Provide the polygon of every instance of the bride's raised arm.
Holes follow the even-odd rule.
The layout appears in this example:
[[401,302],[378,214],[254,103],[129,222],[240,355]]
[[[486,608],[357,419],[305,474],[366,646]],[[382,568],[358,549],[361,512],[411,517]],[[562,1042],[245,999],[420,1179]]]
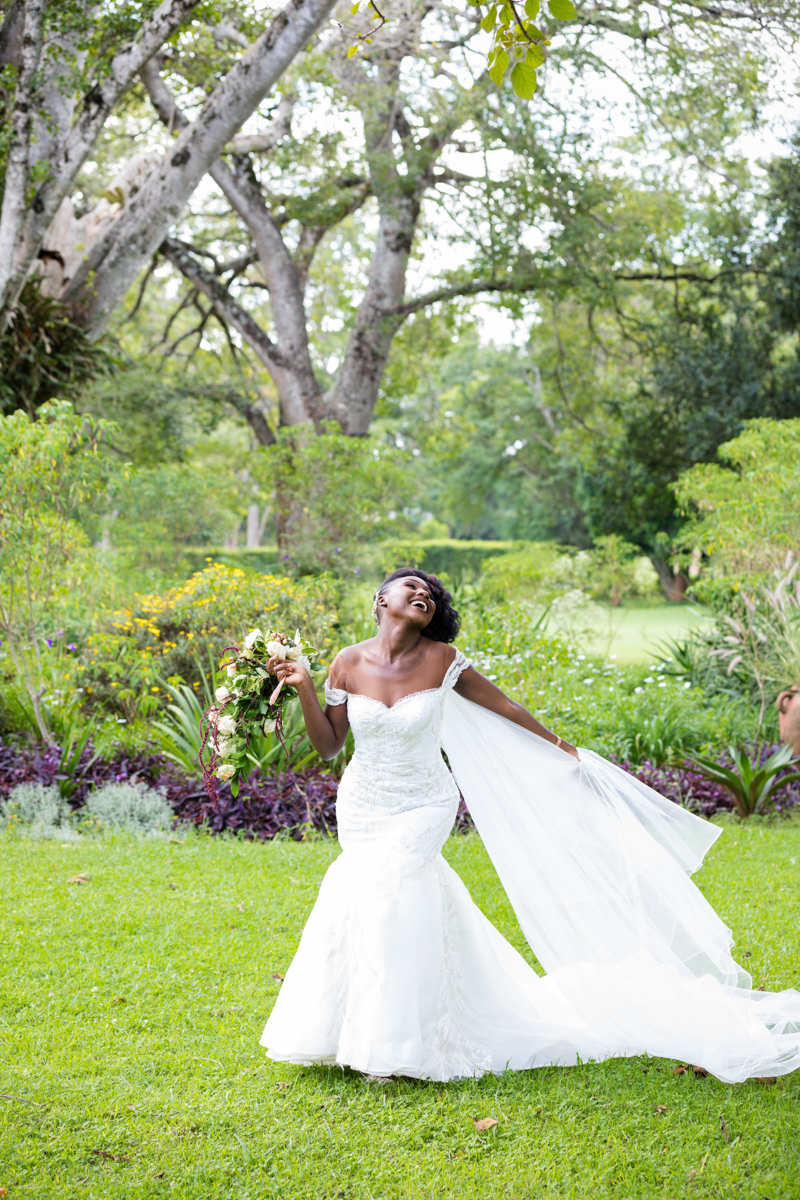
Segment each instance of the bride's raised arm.
[[458,694],[478,705],[498,714],[532,732],[576,758],[580,758],[577,749],[541,724],[525,707],[507,696],[503,691],[473,668],[469,666],[462,671],[454,688]]
[[[322,758],[328,760],[334,758],[344,746],[349,726],[346,702],[327,703],[324,712],[319,702],[312,678],[304,665],[294,661],[271,659],[267,665],[269,670],[284,682],[296,688],[301,704],[307,732],[312,745]],[[331,667],[331,682],[335,691],[337,682],[336,673],[338,658]],[[346,695],[341,692],[342,700],[346,701]]]

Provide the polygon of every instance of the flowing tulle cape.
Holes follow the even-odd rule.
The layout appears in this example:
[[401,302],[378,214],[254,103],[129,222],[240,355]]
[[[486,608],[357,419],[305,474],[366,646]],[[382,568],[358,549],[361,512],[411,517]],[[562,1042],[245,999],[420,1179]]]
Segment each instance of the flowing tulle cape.
[[580,763],[538,736],[452,692],[446,698],[442,742],[452,770],[530,946],[564,1000],[594,1029],[609,1054],[647,1053],[686,1058],[728,1081],[790,1072],[800,1066],[800,994],[792,989],[779,993],[752,992],[750,976],[732,959],[732,935],[689,877],[722,831],[663,797],[591,751],[580,750]]

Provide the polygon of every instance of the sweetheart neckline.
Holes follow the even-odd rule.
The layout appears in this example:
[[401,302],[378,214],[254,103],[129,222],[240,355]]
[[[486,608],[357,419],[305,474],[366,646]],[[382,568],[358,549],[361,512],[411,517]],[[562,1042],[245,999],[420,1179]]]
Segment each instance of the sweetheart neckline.
[[391,705],[389,705],[377,698],[359,693],[347,693],[348,699],[354,697],[366,699],[380,705],[388,712],[391,711],[406,700],[421,695],[429,694],[443,690],[445,685],[444,681],[439,687],[418,690],[407,694],[401,697]]

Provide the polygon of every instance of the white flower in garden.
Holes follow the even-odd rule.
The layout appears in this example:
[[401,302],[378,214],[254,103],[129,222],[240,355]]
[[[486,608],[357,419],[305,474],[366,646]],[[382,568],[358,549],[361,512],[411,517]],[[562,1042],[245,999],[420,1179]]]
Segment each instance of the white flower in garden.
[[215,690],[215,697],[218,703],[223,704],[231,694],[227,687],[221,686]]
[[247,634],[244,640],[244,646],[249,649],[252,648],[255,642],[258,638],[263,636],[262,632],[259,628],[255,628]]
[[223,781],[227,781],[231,779],[235,773],[236,768],[231,764],[223,763],[214,773],[217,778]]
[[288,656],[288,650],[291,648],[276,640],[275,640],[267,643],[267,652],[270,657],[277,658],[284,661]]
[[219,755],[223,758],[227,758],[233,749],[233,740],[229,737],[218,737],[216,748]]
[[235,718],[231,715],[223,715],[218,722],[218,732],[224,735],[230,735],[234,733],[236,729],[236,723]]

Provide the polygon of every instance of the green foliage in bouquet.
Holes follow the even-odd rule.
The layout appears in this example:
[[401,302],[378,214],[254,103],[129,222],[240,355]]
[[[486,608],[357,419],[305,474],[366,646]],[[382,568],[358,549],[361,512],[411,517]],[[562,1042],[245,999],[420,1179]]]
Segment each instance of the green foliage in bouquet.
[[[275,630],[264,633],[256,627],[247,634],[242,647],[232,646],[225,648],[233,656],[224,663],[231,686],[222,685],[215,690],[215,702],[203,716],[204,730],[200,753],[205,788],[213,802],[218,798],[216,780],[230,783],[232,794],[237,795],[241,775],[253,768],[253,758],[250,745],[253,734],[259,731],[264,735],[274,732],[283,745],[283,710],[288,698],[297,692],[268,669],[271,660],[296,661],[311,671],[321,669],[316,650],[297,630],[293,640]],[[203,761],[206,744],[211,752],[207,763]]]

